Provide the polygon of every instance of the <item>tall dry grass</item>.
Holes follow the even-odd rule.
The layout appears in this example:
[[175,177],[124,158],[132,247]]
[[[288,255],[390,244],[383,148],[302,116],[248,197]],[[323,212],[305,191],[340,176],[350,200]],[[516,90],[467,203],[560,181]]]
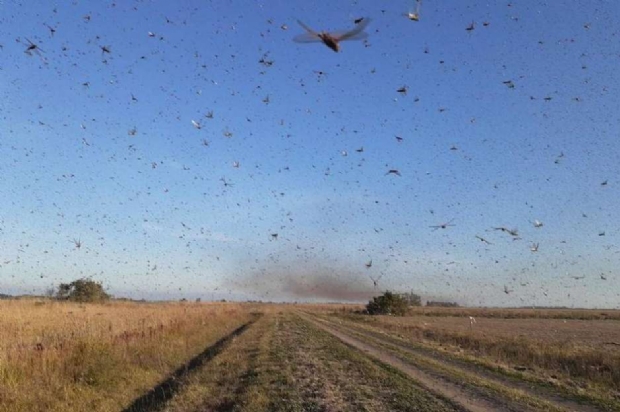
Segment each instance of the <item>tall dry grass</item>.
[[118,411],[152,387],[178,367],[251,318],[251,308],[238,304],[181,303],[147,304],[120,302],[92,305],[47,301],[11,300],[0,302],[0,411]]

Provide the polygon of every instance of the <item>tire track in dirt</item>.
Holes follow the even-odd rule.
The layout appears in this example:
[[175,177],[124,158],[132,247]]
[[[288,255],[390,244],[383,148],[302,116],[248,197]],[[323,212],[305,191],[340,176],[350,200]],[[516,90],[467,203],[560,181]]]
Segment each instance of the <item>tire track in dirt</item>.
[[284,316],[278,333],[281,345],[275,352],[283,355],[277,363],[281,369],[286,365],[292,366],[289,377],[290,388],[298,397],[298,409],[288,408],[277,410],[320,411],[436,411],[465,411],[467,410],[443,397],[439,397],[420,386],[413,384],[407,375],[351,348],[336,337],[290,312]]
[[[402,344],[398,345],[386,338],[376,337],[366,331],[361,332],[345,326],[324,319],[308,318],[305,312],[303,318],[337,337],[346,343],[383,362],[400,369],[432,391],[441,390],[437,392],[474,411],[462,400],[473,399],[482,407],[486,407],[490,404],[494,405],[491,410],[523,411],[528,410],[568,411],[581,412],[598,412],[608,410],[591,404],[583,404],[575,400],[564,398],[555,393],[547,394],[529,387],[526,382],[516,382],[510,379],[491,375],[490,370],[485,374],[462,366],[457,362],[451,363],[449,359],[443,359],[439,353],[432,356],[420,354],[414,349]],[[455,379],[451,372],[456,372],[462,377]],[[513,392],[517,399],[510,393],[501,393],[505,390]],[[495,392],[500,388],[497,394],[490,393],[485,387],[490,388],[491,392]],[[402,368],[413,369],[413,371],[406,371]],[[437,369],[433,364],[440,364]],[[418,359],[422,364],[417,366]]]
[[428,348],[413,347],[388,336],[377,336],[380,332],[375,333],[350,325],[337,324],[321,317],[320,321],[328,323],[339,330],[345,330],[358,336],[371,339],[381,344],[389,346],[423,360],[427,359],[444,367],[469,375],[479,377],[494,384],[503,386],[509,389],[520,391],[534,399],[539,399],[561,410],[577,412],[601,412],[607,410],[591,404],[581,403],[563,396],[557,390],[538,387],[526,381],[517,381],[516,378],[512,378],[495,373],[479,366],[447,357],[438,352]]
[[[236,359],[228,359],[228,366],[236,369],[239,374],[234,382],[226,382],[221,372],[217,382],[219,386],[225,387],[224,385],[229,384],[232,391],[223,398],[218,400],[211,408],[204,406],[198,410],[204,411],[221,412],[227,412],[236,411],[242,409],[241,401],[257,376],[257,364],[260,353],[259,347],[261,340],[265,338],[266,331],[264,326],[259,323],[265,321],[265,316],[260,321],[256,322],[255,326],[241,337],[239,339],[235,338],[231,344],[227,346],[221,355],[220,360],[226,362],[227,358],[230,354],[226,352],[234,351]],[[245,364],[238,363],[241,358],[245,358]]]
[[304,315],[301,315],[303,319],[334,336],[349,346],[354,348],[404,373],[430,392],[457,404],[466,410],[472,412],[486,412],[511,411],[501,404],[490,400],[477,397],[457,385],[431,376],[412,366],[407,364],[397,357],[379,349],[369,343],[364,342],[330,326]]
[[259,314],[252,319],[239,327],[213,344],[209,346],[202,352],[193,358],[188,362],[175,370],[169,377],[140,397],[134,400],[131,405],[124,409],[123,412],[133,412],[156,411],[162,410],[171,399],[180,391],[190,375],[217,356],[236,337],[243,333],[260,318]]

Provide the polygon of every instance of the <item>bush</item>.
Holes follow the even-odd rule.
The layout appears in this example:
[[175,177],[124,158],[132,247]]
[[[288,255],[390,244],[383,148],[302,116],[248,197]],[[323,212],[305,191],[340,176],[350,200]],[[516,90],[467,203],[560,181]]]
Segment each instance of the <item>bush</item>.
[[404,316],[407,312],[409,305],[408,300],[404,297],[398,294],[393,293],[387,290],[383,295],[375,297],[367,304],[366,309],[370,315],[387,315]]
[[66,300],[78,302],[101,302],[109,300],[111,296],[105,292],[101,283],[88,279],[82,278],[67,284],[63,283],[59,285],[58,290],[56,294],[56,298],[62,300]]

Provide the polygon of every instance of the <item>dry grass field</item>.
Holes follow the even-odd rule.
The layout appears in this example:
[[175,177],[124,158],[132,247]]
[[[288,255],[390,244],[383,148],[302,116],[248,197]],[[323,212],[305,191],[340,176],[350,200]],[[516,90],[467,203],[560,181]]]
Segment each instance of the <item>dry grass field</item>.
[[[0,301],[0,411],[168,411],[173,412],[238,411],[620,411],[620,394],[618,390],[619,348],[610,342],[620,341],[618,313],[610,310],[607,320],[577,312],[557,316],[555,311],[537,313],[527,310],[518,315],[509,310],[471,309],[415,309],[406,317],[370,316],[353,313],[359,306],[329,305],[272,305],[220,303],[143,303],[115,302],[88,305],[32,300]],[[476,324],[470,325],[469,314],[476,314]]]
[[422,307],[410,308],[410,315],[445,317],[464,317],[473,316],[477,318],[521,319],[528,318],[557,319],[590,320],[620,320],[620,310],[590,309],[548,308],[541,309],[531,308],[472,308],[458,307],[454,308],[446,307]]
[[392,317],[385,317],[381,319],[383,324],[392,328],[408,330],[413,329],[441,334],[458,333],[476,337],[489,337],[495,339],[524,339],[532,342],[551,343],[556,346],[585,347],[592,349],[599,349],[604,348],[608,350],[620,349],[620,345],[616,346],[612,343],[620,343],[620,321],[614,321],[567,319],[525,318],[518,319],[514,318],[509,319],[476,317],[476,323],[472,325],[468,317],[411,316],[402,318]]
[[196,304],[192,303],[140,304],[135,303],[81,304],[26,300],[9,300],[0,302],[0,411],[119,411],[132,400],[155,385],[178,367],[205,348],[252,318],[250,308],[235,304]]

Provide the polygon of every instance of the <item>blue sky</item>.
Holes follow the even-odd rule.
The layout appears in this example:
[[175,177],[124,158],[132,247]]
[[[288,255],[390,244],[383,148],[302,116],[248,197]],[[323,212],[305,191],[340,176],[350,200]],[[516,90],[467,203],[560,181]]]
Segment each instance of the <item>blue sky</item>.
[[[104,282],[113,294],[141,298],[246,298],[288,300],[360,300],[377,291],[371,278],[378,279],[378,289],[413,290],[426,297],[479,305],[549,305],[617,307],[619,293],[620,233],[618,219],[620,159],[619,3],[611,1],[578,2],[422,2],[419,23],[403,16],[416,7],[414,1],[313,2],[125,2],[21,3],[5,0],[0,5],[0,291],[39,293],[54,284],[87,275]],[[318,31],[349,29],[362,15],[370,19],[367,41],[344,41],[338,54],[321,44],[298,44],[291,39],[302,32],[296,18]],[[518,228],[520,240],[492,228]],[[30,40],[42,50],[25,54]],[[449,222],[455,225],[433,230],[432,226]],[[402,176],[384,174],[396,168]]]

